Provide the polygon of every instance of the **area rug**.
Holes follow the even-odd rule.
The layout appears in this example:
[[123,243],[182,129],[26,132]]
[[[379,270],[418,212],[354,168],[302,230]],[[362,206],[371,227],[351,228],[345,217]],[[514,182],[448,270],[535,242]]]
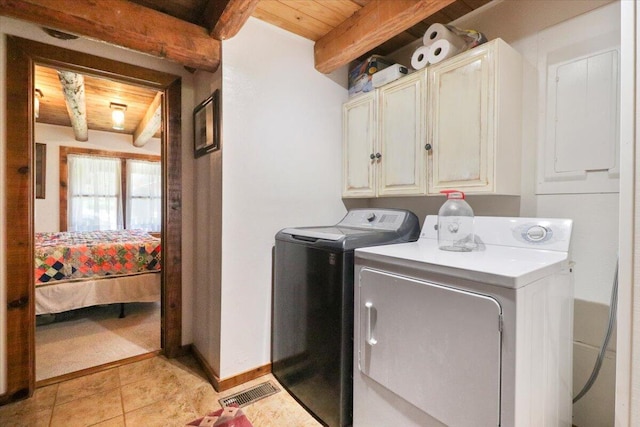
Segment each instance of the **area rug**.
[[244,414],[237,404],[234,404],[210,413],[187,424],[185,426],[212,427],[253,427],[251,423]]

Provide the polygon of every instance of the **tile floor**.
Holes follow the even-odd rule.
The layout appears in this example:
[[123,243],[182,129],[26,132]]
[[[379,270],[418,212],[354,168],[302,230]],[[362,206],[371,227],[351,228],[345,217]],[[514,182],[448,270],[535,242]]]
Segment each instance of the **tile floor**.
[[160,356],[37,389],[32,398],[0,407],[0,426],[37,426],[64,427],[87,426],[114,427],[128,426],[161,427],[181,426],[221,407],[217,400],[268,380],[273,381],[282,391],[244,407],[242,410],[255,427],[313,427],[320,426],[277,382],[270,374],[218,394],[209,383],[196,361],[190,356],[170,360]]

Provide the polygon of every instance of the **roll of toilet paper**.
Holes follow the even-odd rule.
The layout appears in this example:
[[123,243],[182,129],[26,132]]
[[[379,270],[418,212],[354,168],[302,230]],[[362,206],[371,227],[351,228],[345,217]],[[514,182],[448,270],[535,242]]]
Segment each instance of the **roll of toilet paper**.
[[425,46],[421,46],[415,50],[412,56],[411,62],[411,66],[416,70],[422,69],[428,65],[428,56],[430,51],[430,47]]
[[453,45],[459,50],[462,50],[465,46],[465,40],[453,32],[443,24],[436,23],[429,26],[423,37],[423,45],[430,46],[434,43],[439,40],[446,40]]
[[429,52],[427,58],[428,63],[432,64],[436,64],[444,60],[452,57],[462,51],[447,40],[442,39],[433,43],[429,48]]

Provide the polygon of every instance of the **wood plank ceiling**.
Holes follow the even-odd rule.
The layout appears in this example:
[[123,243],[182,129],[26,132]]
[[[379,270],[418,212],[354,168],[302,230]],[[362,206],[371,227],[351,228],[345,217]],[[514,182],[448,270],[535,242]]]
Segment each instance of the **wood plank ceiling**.
[[[387,55],[422,37],[431,23],[448,23],[490,2],[492,0],[128,0],[111,0],[103,3],[86,0],[0,0],[0,14],[27,20],[43,25],[47,24],[58,30],[99,39],[133,49],[165,57],[191,68],[215,69],[220,58],[218,41],[233,36],[249,15],[316,42],[316,68],[322,72],[329,72],[350,61],[376,54]],[[111,131],[109,102],[127,104],[127,120],[124,133],[131,134],[148,109],[142,104],[152,102],[155,92],[120,83],[86,77],[88,128]],[[36,86],[44,92],[39,122],[58,124],[69,123],[62,95],[54,90],[56,77],[54,71],[38,67],[36,71]],[[159,32],[147,26],[135,25],[135,20],[146,16],[151,26],[169,23],[174,25]],[[114,25],[122,25],[127,32],[120,41],[112,37]],[[212,58],[199,56],[210,48],[219,50]],[[77,23],[96,18],[91,27]],[[198,43],[207,44],[207,39],[216,43],[206,47],[198,47]],[[154,36],[160,49],[150,47]],[[364,43],[363,39],[373,40],[374,45]],[[185,52],[192,54],[191,59],[184,57]],[[119,18],[130,14],[126,20]]]
[[[370,0],[260,0],[252,16],[314,41],[318,41],[343,22],[372,1]],[[422,37],[430,25],[434,23],[448,23],[490,2],[492,0],[457,0],[435,13],[397,35],[390,38],[375,48],[360,55],[359,58],[365,58],[373,53],[387,55]],[[398,1],[396,0],[381,0],[385,1]]]
[[[353,15],[374,0],[259,0],[251,16],[313,41],[318,41]],[[360,59],[374,53],[386,55],[422,37],[430,25],[434,23],[448,23],[490,2],[492,0],[455,0],[447,6],[378,46],[370,51],[361,54]],[[138,4],[170,15],[197,25],[204,25],[203,18],[208,0],[130,0]],[[403,0],[379,0],[383,2],[400,2]]]
[[[127,134],[133,135],[136,128],[144,116],[158,91],[86,75],[84,81],[88,129]],[[71,123],[57,71],[48,67],[36,65],[35,70],[34,88],[40,90],[43,96],[40,100],[39,116],[35,122],[71,127]],[[126,105],[124,129],[115,131],[112,127],[110,102]]]

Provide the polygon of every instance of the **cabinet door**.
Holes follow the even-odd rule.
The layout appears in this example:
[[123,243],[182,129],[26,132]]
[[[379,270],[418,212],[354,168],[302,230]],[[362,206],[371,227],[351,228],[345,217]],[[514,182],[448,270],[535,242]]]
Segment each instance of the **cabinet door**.
[[465,54],[429,68],[430,141],[432,146],[430,157],[431,179],[429,183],[429,193],[437,193],[441,190],[454,188],[474,192],[491,192],[494,188],[494,114],[495,94],[493,45],[476,47]]
[[425,88],[426,82],[424,72],[418,72],[380,89],[379,94],[379,150],[381,157],[378,163],[378,194],[382,196],[387,195],[407,195],[424,194],[426,183],[426,152],[424,148],[426,142],[425,133]]
[[343,197],[374,197],[376,193],[374,168],[377,160],[370,156],[375,155],[376,135],[377,124],[376,119],[376,91],[361,96],[343,105]]

